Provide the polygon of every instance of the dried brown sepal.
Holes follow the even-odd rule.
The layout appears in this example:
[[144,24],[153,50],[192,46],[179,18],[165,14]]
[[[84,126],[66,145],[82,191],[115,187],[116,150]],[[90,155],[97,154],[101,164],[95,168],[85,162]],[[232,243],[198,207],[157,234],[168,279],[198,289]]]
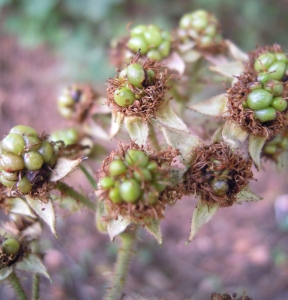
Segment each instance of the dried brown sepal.
[[[12,266],[18,262],[20,262],[29,250],[26,242],[24,240],[20,242],[20,248],[17,254],[13,255],[8,255],[3,252],[2,247],[0,247],[0,270],[3,268]],[[0,236],[0,245],[2,245],[3,241],[6,239],[4,234],[4,236]]]
[[[255,114],[253,110],[249,109],[244,109],[242,104],[247,100],[248,95],[251,91],[249,88],[253,82],[257,82],[257,78],[252,74],[248,73],[244,73],[237,77],[238,80],[231,88],[227,89],[227,94],[228,102],[227,104],[229,112],[229,116],[225,118],[232,120],[236,123],[241,126],[251,134],[257,136],[265,137],[268,138],[278,133],[283,132],[288,125],[288,119],[287,115],[288,109],[282,112],[277,111],[276,120],[266,122],[262,123],[254,118]],[[284,87],[284,91],[281,97],[286,98],[288,95],[288,83],[283,83]]]
[[[248,185],[249,180],[253,178],[253,174],[251,170],[252,164],[252,160],[243,158],[240,154],[235,151],[233,152],[228,145],[221,143],[214,143],[214,144],[202,146],[195,151],[196,155],[196,159],[195,160],[185,174],[183,178],[183,182],[186,195],[190,195],[192,194],[200,196],[203,202],[206,202],[208,206],[217,203],[222,207],[232,206],[236,199],[237,194],[246,186]],[[226,180],[229,188],[224,196],[217,196],[211,186],[212,180]]]
[[237,294],[235,293],[233,293],[231,297],[229,294],[225,293],[224,294],[212,293],[211,296],[210,300],[236,300],[236,297],[237,299],[238,300],[251,300],[253,299],[245,295],[245,291],[243,294],[243,295],[238,298],[237,298]]
[[[117,219],[119,215],[130,218],[131,222],[140,223],[145,223],[145,219],[152,217],[157,220],[164,218],[164,214],[165,204],[173,204],[176,200],[181,198],[183,194],[179,187],[175,187],[167,186],[164,191],[159,194],[158,201],[154,204],[145,203],[142,199],[136,204],[125,202],[115,204],[108,198],[109,191],[106,190],[99,187],[97,191],[100,200],[105,202],[108,215],[104,218],[107,222],[113,219]],[[164,180],[169,178],[170,167],[176,156],[179,155],[179,151],[169,147],[168,150],[162,150],[156,153],[149,148],[150,147],[138,146],[133,140],[130,145],[124,145],[120,142],[117,150],[111,152],[110,156],[105,159],[102,163],[101,169],[97,173],[97,177],[100,179],[106,176],[109,176],[109,166],[116,156],[123,161],[125,159],[125,155],[129,149],[142,150],[149,155],[149,161],[155,161],[162,175]],[[151,185],[144,180],[141,185],[141,190],[143,194],[148,193],[151,189]],[[126,174],[132,178],[133,174],[133,171],[137,169],[137,166],[129,166],[127,169]]]
[[[143,89],[137,88],[130,84],[126,78],[113,78],[108,79],[107,84],[107,91],[108,95],[106,104],[111,107],[118,112],[119,112],[126,116],[135,116],[140,117],[146,120],[156,116],[157,108],[161,105],[164,100],[165,94],[170,88],[168,84],[168,80],[172,77],[168,75],[168,70],[163,68],[164,67],[155,60],[148,59],[143,63],[143,67],[145,74],[145,79],[143,83]],[[130,89],[135,95],[139,95],[142,97],[138,100],[135,100],[133,104],[127,107],[123,107],[116,104],[114,100],[114,94],[115,90],[125,85],[128,84]],[[147,70],[151,70],[155,72],[155,77],[154,81],[151,85],[148,80]],[[138,62],[140,55],[139,51],[130,64]]]
[[266,46],[260,47],[262,46],[257,47],[257,49],[248,53],[249,59],[249,60],[247,64],[244,64],[245,70],[245,72],[247,72],[251,74],[252,75],[257,76],[257,73],[254,68],[254,64],[257,58],[261,55],[268,52],[275,53],[283,53],[283,51],[280,45],[276,44],[275,44],[271,46]]

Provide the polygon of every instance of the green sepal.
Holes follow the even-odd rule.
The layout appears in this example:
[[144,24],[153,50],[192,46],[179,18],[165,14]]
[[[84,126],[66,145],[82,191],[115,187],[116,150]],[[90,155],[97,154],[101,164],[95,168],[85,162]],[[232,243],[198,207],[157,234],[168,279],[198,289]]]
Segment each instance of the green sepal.
[[202,55],[199,51],[192,49],[182,54],[181,56],[184,61],[184,62],[189,63],[193,63],[200,59],[202,56]]
[[264,199],[253,192],[246,186],[236,195],[237,203],[247,202],[250,201],[254,202]]
[[170,101],[164,101],[162,105],[157,109],[156,120],[160,122],[162,124],[171,128],[172,128],[183,131],[188,132],[188,129],[186,124],[177,116],[172,107],[170,103]]
[[219,204],[216,203],[213,205],[208,206],[207,204],[201,201],[201,200],[202,199],[198,200],[197,204],[193,212],[191,224],[190,233],[189,237],[186,243],[186,246],[192,240],[201,227],[210,221],[219,208]]
[[172,52],[169,56],[162,61],[162,62],[168,69],[176,71],[180,75],[182,76],[184,74],[185,68],[185,64],[182,58],[176,52]]
[[110,237],[111,241],[114,241],[115,237],[121,233],[125,231],[125,230],[131,223],[131,222],[130,218],[122,216],[123,215],[118,215],[117,220],[113,219],[107,222],[107,230]]
[[234,62],[227,62],[213,66],[210,66],[209,69],[214,72],[218,73],[226,77],[228,77],[234,79],[236,75],[237,76],[238,76],[244,72],[244,67],[242,63],[243,62],[236,61],[232,61]]
[[112,111],[111,118],[110,139],[111,139],[115,137],[119,131],[121,127],[125,117],[122,113],[118,112],[117,111],[113,109]]
[[231,56],[235,59],[239,61],[246,62],[250,61],[249,60],[249,57],[247,53],[244,52],[239,48],[234,43],[229,40],[225,40],[225,42],[228,48],[228,50]]
[[103,216],[106,216],[107,214],[105,207],[105,202],[97,199],[96,206],[96,210],[95,219],[96,227],[100,233],[107,234],[107,223],[103,220]]
[[3,267],[5,268],[1,268],[0,273],[0,282],[3,281],[8,278],[11,273],[13,272],[13,268],[11,267]]
[[218,95],[207,100],[194,105],[188,107],[188,109],[192,110],[197,112],[208,116],[221,117],[228,111],[227,104],[228,101],[226,93],[225,93]]
[[185,165],[189,165],[193,160],[196,156],[195,149],[203,145],[203,143],[201,139],[186,132],[181,131],[176,129],[164,126],[162,126],[161,129],[166,140],[167,144],[180,151],[180,158],[181,162]]
[[211,139],[212,142],[216,143],[220,143],[222,140],[222,134],[223,126],[220,126],[214,133]]
[[26,203],[24,199],[17,197],[18,198],[13,198],[9,199],[9,204],[10,206],[9,213],[11,213],[19,215],[23,215],[29,217],[33,219],[37,219],[37,217],[32,211],[28,204]]
[[231,147],[232,149],[239,148],[242,142],[243,143],[245,141],[248,136],[248,132],[236,123],[230,120],[229,120],[227,121],[226,121],[223,127],[222,134],[223,141]]
[[147,121],[144,121],[142,118],[138,117],[125,117],[125,126],[129,134],[131,139],[135,141],[139,146],[144,145],[146,144],[148,137],[149,131],[149,127]]
[[39,257],[32,253],[27,253],[25,257],[19,262],[17,263],[16,267],[17,269],[30,272],[43,275],[44,276],[48,279],[49,279],[52,284],[52,281],[48,273],[46,268]]
[[57,237],[56,230],[56,218],[54,210],[54,207],[52,202],[51,199],[48,199],[48,203],[46,197],[43,202],[39,196],[33,198],[29,195],[26,195],[26,200],[29,205],[32,209],[49,227],[53,234]]
[[257,136],[253,135],[250,135],[249,142],[249,153],[259,172],[261,166],[261,162],[260,158],[263,147],[267,139],[266,137]]
[[161,246],[162,242],[162,235],[160,225],[160,220],[152,218],[145,218],[144,220],[145,228],[150,234],[156,238],[157,241]]

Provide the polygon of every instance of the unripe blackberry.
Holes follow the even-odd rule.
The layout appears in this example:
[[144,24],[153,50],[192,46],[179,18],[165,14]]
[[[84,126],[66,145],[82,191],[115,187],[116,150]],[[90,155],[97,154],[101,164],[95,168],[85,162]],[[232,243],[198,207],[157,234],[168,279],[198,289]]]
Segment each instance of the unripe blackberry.
[[19,242],[14,238],[6,238],[2,243],[2,249],[3,253],[4,253],[9,256],[11,255],[15,255],[19,252],[20,248],[21,247]]
[[288,130],[287,130],[281,134],[278,134],[274,136],[266,142],[263,148],[262,154],[267,158],[277,161],[279,156],[283,153],[283,152],[288,151]]

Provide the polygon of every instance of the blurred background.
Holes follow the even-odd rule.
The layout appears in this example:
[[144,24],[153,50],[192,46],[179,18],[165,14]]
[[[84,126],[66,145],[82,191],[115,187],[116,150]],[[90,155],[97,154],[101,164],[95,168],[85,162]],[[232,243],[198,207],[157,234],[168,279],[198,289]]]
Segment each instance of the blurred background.
[[[176,29],[180,18],[183,14],[201,8],[208,10],[216,15],[222,27],[224,37],[234,41],[242,50],[249,51],[260,45],[279,43],[287,53],[288,0],[244,0],[240,1],[222,0],[180,0],[174,1],[126,0],[0,0],[0,132],[1,138],[12,126],[23,124],[32,126],[40,132],[47,132],[64,127],[66,123],[57,112],[56,98],[62,86],[74,82],[89,82],[105,93],[105,80],[115,75],[115,69],[109,65],[108,50],[111,41],[126,34],[129,24],[153,23],[166,30]],[[265,164],[266,173],[257,173],[258,182],[251,185],[265,199],[259,203],[249,203],[221,210],[208,225],[201,230],[194,242],[185,247],[185,242],[189,234],[189,225],[195,203],[193,199],[183,199],[174,208],[168,208],[163,226],[164,245],[160,248],[154,239],[141,231],[138,247],[125,290],[127,294],[134,292],[147,296],[170,300],[209,300],[212,292],[236,292],[240,295],[244,290],[255,300],[288,300],[288,187],[287,172],[279,175],[273,165]],[[59,208],[57,228],[59,239],[55,239],[47,230],[41,245],[46,254],[45,262],[53,280],[53,286],[44,278],[41,287],[43,300],[73,299],[78,300],[101,299],[107,287],[117,250],[117,243],[111,243],[107,237],[98,233],[94,227],[94,215],[87,211],[68,215]],[[77,182],[76,187],[91,192],[81,174],[76,174],[69,179]],[[8,285],[0,284],[0,299],[15,299]],[[22,278],[28,287],[31,279],[24,274]]]

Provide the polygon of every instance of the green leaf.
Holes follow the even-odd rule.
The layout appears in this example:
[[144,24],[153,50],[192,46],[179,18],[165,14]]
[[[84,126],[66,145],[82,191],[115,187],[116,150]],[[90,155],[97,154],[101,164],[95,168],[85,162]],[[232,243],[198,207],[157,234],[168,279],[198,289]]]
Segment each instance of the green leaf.
[[227,98],[226,93],[224,93],[217,96],[211,98],[207,100],[194,105],[188,107],[188,109],[193,110],[199,113],[209,116],[221,117],[222,115],[228,111],[227,104],[228,99]]
[[225,122],[222,132],[222,137],[224,142],[229,145],[232,149],[241,147],[240,146],[242,142],[243,143],[248,136],[248,132],[236,123],[230,120],[229,120]]
[[180,131],[173,128],[162,126],[161,125],[161,129],[165,138],[167,143],[174,148],[179,150],[180,152],[180,158],[183,164],[188,165],[192,162],[196,155],[195,150],[202,145],[204,144],[201,140],[201,139],[186,132]]
[[247,201],[258,201],[264,199],[257,195],[253,192],[252,192],[247,186],[243,188],[240,193],[238,193],[236,197],[237,199],[237,203],[241,203]]
[[118,215],[118,217],[115,221],[114,219],[107,222],[107,230],[111,240],[112,241],[114,240],[116,236],[125,231],[125,230],[131,223],[130,219],[127,217],[123,217],[125,216]]
[[80,163],[87,159],[87,157],[80,157],[74,160],[69,159],[64,157],[59,157],[61,158],[58,158],[56,165],[54,168],[52,173],[50,179],[51,182],[55,182],[60,180],[67,176],[67,175],[73,171],[78,167]]
[[29,205],[38,216],[45,222],[46,222],[53,234],[57,237],[55,223],[56,225],[56,219],[53,204],[51,200],[50,198],[47,203],[43,203],[47,201],[47,199],[44,200],[46,201],[41,201],[40,197],[34,198],[33,199],[30,195],[26,195],[26,200]]
[[188,132],[188,129],[186,125],[176,114],[170,104],[170,101],[164,101],[162,105],[158,108],[156,116],[157,121],[166,126],[187,132]]
[[11,205],[10,210],[9,208],[9,213],[24,215],[31,218],[36,219],[37,217],[32,211],[28,204],[21,198],[17,197],[19,198],[10,198],[9,201],[9,205]]
[[262,137],[253,135],[250,135],[249,142],[249,153],[258,170],[260,170],[261,164],[260,158],[262,150],[263,147],[267,139],[266,137]]
[[162,243],[162,235],[160,225],[160,220],[159,220],[152,218],[145,218],[145,220],[144,221],[146,230],[152,235],[153,235],[161,246]]
[[217,143],[218,143],[222,141],[222,134],[223,126],[220,126],[214,133],[211,139],[212,142]]
[[148,138],[149,130],[148,123],[141,118],[139,117],[125,117],[125,126],[127,130],[129,133],[131,139],[135,140],[135,141],[139,146],[147,144],[146,143]]
[[40,274],[44,276],[48,279],[49,279],[52,284],[52,281],[48,273],[46,268],[42,262],[39,257],[32,253],[28,253],[21,261],[22,262],[18,262],[16,266],[17,269],[30,272]]
[[230,54],[234,59],[239,60],[243,62],[247,62],[249,61],[249,57],[247,53],[244,52],[239,48],[234,43],[229,40],[225,40],[227,46]]
[[13,268],[11,267],[3,267],[5,268],[1,268],[0,273],[0,282],[6,279],[7,279],[8,276],[13,272]]
[[225,76],[233,79],[236,77],[234,76],[239,76],[240,74],[244,72],[244,67],[242,62],[237,61],[235,62],[228,62],[221,64],[209,67],[210,70]]
[[192,240],[201,227],[211,220],[211,219],[217,211],[219,208],[219,204],[216,204],[209,206],[200,199],[197,204],[195,209],[194,209],[191,223],[190,234],[188,240],[187,239],[186,246]]
[[115,111],[117,110],[112,110],[111,121],[110,135],[110,139],[114,138],[116,136],[120,129],[124,120],[124,115],[122,113]]
[[183,60],[176,52],[172,52],[167,58],[162,61],[162,62],[167,68],[171,70],[175,70],[177,72],[181,75],[183,75],[185,70],[185,64]]

